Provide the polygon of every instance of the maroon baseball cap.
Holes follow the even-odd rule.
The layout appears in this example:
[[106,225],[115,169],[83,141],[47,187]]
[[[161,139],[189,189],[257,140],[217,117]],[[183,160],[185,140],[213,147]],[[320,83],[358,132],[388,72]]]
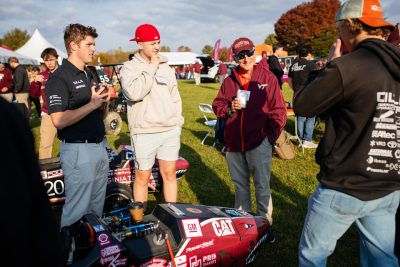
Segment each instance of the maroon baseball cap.
[[131,38],[130,41],[144,42],[148,42],[153,41],[160,40],[160,35],[158,31],[153,25],[149,24],[143,24],[139,26],[138,26],[135,32],[135,36],[132,40]]
[[239,38],[234,41],[231,47],[232,48],[232,52],[234,55],[238,55],[240,52],[248,50],[252,50],[254,49],[254,45],[252,41],[250,39],[243,37],[241,38]]

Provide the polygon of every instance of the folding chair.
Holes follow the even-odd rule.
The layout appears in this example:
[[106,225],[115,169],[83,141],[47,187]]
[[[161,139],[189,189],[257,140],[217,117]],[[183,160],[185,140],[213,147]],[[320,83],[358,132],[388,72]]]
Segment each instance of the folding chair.
[[[207,127],[208,125],[209,130],[208,132],[202,140],[201,144],[204,145],[204,143],[207,138],[210,134],[214,134],[215,136],[215,127],[217,120],[215,119],[210,120],[206,115],[211,113],[214,114],[214,113],[210,104],[200,103],[199,106],[199,108],[203,115],[205,119],[204,123]],[[216,141],[214,141],[212,146],[214,147],[216,143]]]

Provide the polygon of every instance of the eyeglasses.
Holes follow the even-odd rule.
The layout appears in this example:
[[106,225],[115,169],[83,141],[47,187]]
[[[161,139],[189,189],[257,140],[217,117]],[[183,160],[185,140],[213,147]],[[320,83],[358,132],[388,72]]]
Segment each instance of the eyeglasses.
[[253,49],[254,50],[249,50],[243,51],[236,55],[234,55],[234,58],[237,60],[241,60],[245,58],[245,56],[250,57],[254,55],[255,50]]

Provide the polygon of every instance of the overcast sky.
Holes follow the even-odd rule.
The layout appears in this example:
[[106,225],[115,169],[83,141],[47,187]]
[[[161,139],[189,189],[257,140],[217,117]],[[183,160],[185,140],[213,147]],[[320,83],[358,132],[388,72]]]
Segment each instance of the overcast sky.
[[[95,27],[100,34],[95,43],[98,51],[107,51],[121,48],[125,50],[133,50],[137,48],[135,43],[129,41],[138,25],[146,23],[155,25],[160,32],[162,45],[168,46],[174,51],[181,45],[189,46],[194,52],[200,53],[205,44],[214,45],[217,39],[221,39],[221,46],[229,46],[236,38],[244,36],[248,37],[258,44],[263,42],[268,33],[274,33],[274,24],[283,13],[305,1],[299,0],[151,0],[118,0],[112,1],[100,0],[0,0],[0,36],[16,27],[27,31],[31,36],[37,27],[48,41],[57,47],[65,50],[63,42],[63,31],[66,25],[73,23],[79,23]],[[382,0],[385,18],[393,23],[400,22],[400,0]]]

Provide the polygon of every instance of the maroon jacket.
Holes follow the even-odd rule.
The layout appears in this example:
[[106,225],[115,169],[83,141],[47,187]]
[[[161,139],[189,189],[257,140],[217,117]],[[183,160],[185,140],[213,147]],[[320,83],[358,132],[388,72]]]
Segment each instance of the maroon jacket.
[[0,91],[0,93],[4,93],[2,94],[13,92],[11,91],[12,85],[12,81],[13,77],[12,76],[12,72],[10,69],[6,68],[5,67],[3,71],[0,71],[0,89],[7,87],[8,89],[8,91],[6,92],[1,92],[1,89]]
[[227,66],[223,63],[221,62],[219,66],[218,67],[219,71],[218,69],[218,73],[221,75],[225,75],[228,74]]
[[31,93],[33,91],[40,90],[43,102],[42,107],[42,112],[48,113],[48,109],[46,99],[45,92],[44,87],[45,89],[45,84],[49,78],[51,72],[47,69],[39,74],[44,77],[44,81],[43,83],[39,82],[32,82],[30,86]]
[[234,152],[241,152],[248,151],[255,148],[261,144],[266,136],[273,145],[286,123],[286,106],[278,83],[275,76],[271,72],[254,65],[252,76],[248,89],[251,93],[245,109],[236,111],[230,118],[228,110],[231,106],[232,101],[236,98],[237,92],[241,87],[236,69],[233,69],[232,74],[225,79],[217,95],[212,104],[214,112],[218,117],[227,118],[224,137],[227,151]]

